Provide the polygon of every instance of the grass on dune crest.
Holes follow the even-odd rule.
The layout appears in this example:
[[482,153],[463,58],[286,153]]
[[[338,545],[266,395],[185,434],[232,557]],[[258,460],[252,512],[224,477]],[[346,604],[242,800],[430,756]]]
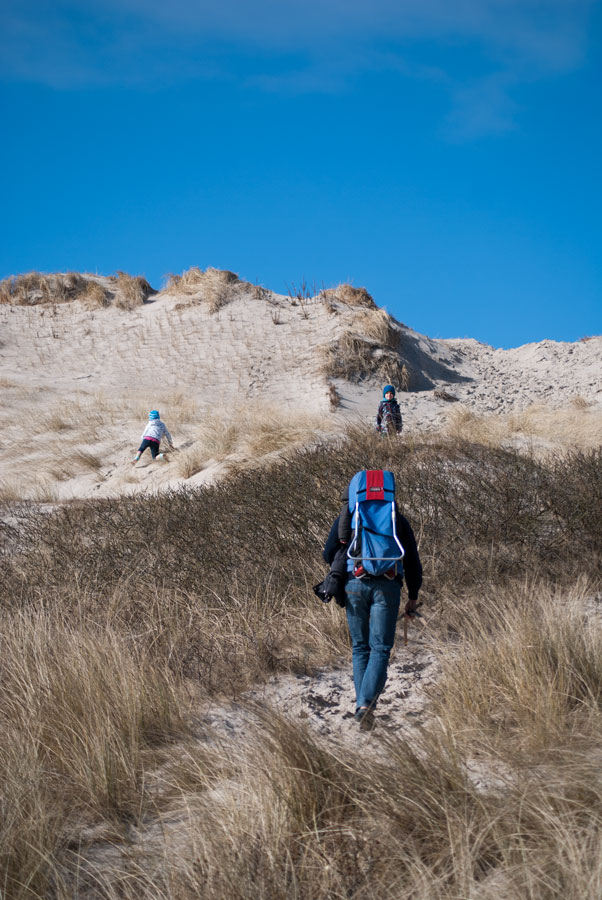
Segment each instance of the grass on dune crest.
[[77,300],[82,301],[89,309],[106,308],[113,303],[118,309],[131,310],[143,304],[151,294],[156,293],[144,276],[133,276],[121,271],[107,278],[101,283],[92,276],[75,272],[61,273],[43,273],[34,271],[0,280],[0,304],[27,306],[36,306],[42,304],[61,304]]
[[179,275],[171,275],[163,293],[189,296],[199,300],[205,301],[210,313],[215,313],[234,299],[252,288],[250,284],[240,280],[237,274],[228,270],[222,270],[210,267],[203,271],[198,267],[192,267]]
[[343,303],[351,307],[363,307],[370,310],[376,310],[377,306],[374,300],[365,287],[361,287],[357,288],[348,283],[342,283],[334,288],[325,289],[320,292],[321,297],[327,301],[333,300],[339,303]]
[[570,405],[562,408],[555,408],[541,404],[534,404],[521,411],[503,415],[480,415],[464,407],[455,408],[450,413],[445,430],[453,438],[477,442],[489,446],[498,446],[512,439],[522,439],[528,441],[549,441],[555,449],[594,449],[602,445],[602,411],[577,395]]
[[[6,898],[62,897],[269,898],[455,898],[548,900],[569,896],[598,900],[602,883],[601,676],[601,629],[594,597],[602,582],[602,457],[601,450],[571,453],[543,462],[509,451],[457,441],[388,441],[359,428],[338,444],[291,451],[279,466],[237,475],[205,490],[71,504],[46,517],[27,504],[4,504],[0,530],[2,625],[0,635],[0,778],[3,808],[0,874]],[[328,746],[302,726],[256,708],[245,738],[231,742],[206,732],[198,722],[199,700],[241,696],[245,688],[280,672],[310,672],[349,653],[343,613],[314,599],[310,586],[323,575],[320,548],[338,508],[340,489],[356,470],[367,466],[395,471],[400,504],[421,543],[429,640],[443,667],[443,677],[433,693],[431,723],[409,744],[374,733],[379,753]]]
[[84,297],[88,288],[88,280],[78,272],[48,274],[34,271],[0,280],[0,303],[15,305],[36,305],[42,303],[61,303]]

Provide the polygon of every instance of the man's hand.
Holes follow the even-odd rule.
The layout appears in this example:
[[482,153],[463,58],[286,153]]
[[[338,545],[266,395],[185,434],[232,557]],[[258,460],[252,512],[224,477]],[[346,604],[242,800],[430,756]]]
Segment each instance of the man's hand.
[[405,614],[411,617],[416,614],[417,604],[417,600],[408,600],[405,606]]

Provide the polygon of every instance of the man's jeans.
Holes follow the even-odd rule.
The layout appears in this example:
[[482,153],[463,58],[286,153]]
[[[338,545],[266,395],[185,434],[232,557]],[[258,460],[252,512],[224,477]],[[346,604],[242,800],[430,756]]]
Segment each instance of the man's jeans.
[[385,685],[389,658],[394,641],[401,589],[398,582],[381,577],[358,579],[351,575],[346,586],[346,612],[352,644],[353,672],[356,695],[356,707],[374,707],[377,700]]

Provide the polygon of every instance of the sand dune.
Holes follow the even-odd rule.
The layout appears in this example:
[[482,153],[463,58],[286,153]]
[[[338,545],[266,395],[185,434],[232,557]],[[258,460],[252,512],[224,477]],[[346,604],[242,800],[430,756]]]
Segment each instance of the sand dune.
[[[372,421],[385,380],[408,388],[399,392],[406,433],[442,428],[485,433],[482,416],[499,416],[497,430],[489,428],[490,439],[542,444],[602,440],[602,337],[570,344],[547,341],[501,351],[468,339],[434,340],[415,332],[375,306],[366,292],[345,286],[312,296],[284,296],[239,280],[234,274],[190,269],[159,294],[131,279],[72,274],[44,282],[30,280],[20,292],[0,292],[0,380],[4,411],[0,453],[0,490],[3,496],[55,500],[87,496],[107,496],[202,482],[219,474],[225,465],[246,464],[291,441],[340,430],[350,421]],[[134,468],[130,463],[150,408],[159,408],[181,452],[167,465],[144,459]],[[248,438],[249,423],[262,421],[262,437]]]

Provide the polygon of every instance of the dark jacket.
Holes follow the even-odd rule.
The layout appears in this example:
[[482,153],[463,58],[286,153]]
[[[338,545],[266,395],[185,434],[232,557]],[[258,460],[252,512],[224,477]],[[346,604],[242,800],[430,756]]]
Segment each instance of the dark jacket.
[[[414,535],[408,520],[400,513],[396,503],[396,527],[397,535],[404,549],[403,567],[409,599],[416,600],[422,583],[422,568]],[[343,507],[340,515],[336,521],[336,535],[334,540],[340,547],[343,542],[347,544],[351,537],[351,520],[352,516],[348,506],[347,497],[343,495]],[[324,559],[335,525],[332,529],[326,544],[324,555]]]
[[[415,538],[411,527],[408,521],[399,511],[396,506],[396,531],[405,553],[403,560],[403,567],[409,600],[413,601],[417,600],[419,590],[422,584],[422,567]],[[347,545],[351,535],[351,515],[348,511],[348,506],[346,502],[342,512],[333,523],[323,551],[323,558],[331,567],[331,573],[337,571],[346,572],[347,564]],[[398,574],[397,579],[401,580],[402,576]]]
[[376,418],[377,431],[386,431],[388,423],[392,422],[397,433],[402,432],[402,417],[399,403],[394,399],[390,400],[383,400],[380,402]]
[[330,567],[330,571],[324,580],[312,589],[323,602],[328,602],[333,597],[338,605],[344,607],[346,602],[345,593],[345,586],[348,578],[347,565],[346,545],[341,544],[338,539],[338,517],[332,526],[323,551],[323,557]]

